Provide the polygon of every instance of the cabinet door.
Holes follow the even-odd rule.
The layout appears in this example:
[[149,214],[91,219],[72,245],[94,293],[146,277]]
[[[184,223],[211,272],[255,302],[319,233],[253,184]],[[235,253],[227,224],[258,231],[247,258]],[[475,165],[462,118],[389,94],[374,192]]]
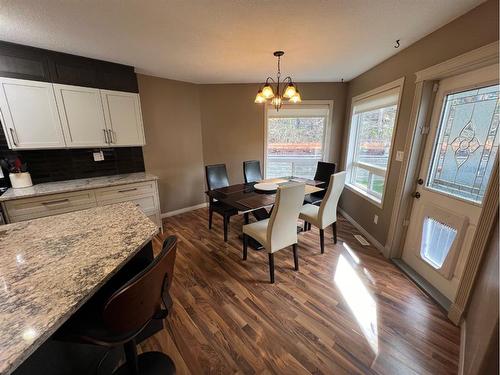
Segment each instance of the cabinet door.
[[141,146],[145,144],[143,125],[140,104],[139,95],[132,93],[118,91],[100,90],[102,98],[107,127],[110,131],[111,135],[111,146]]
[[66,85],[54,84],[54,89],[66,141],[68,147],[76,148],[81,147],[98,147],[107,146],[109,137],[106,131],[106,127],[102,103],[100,93],[98,89]]
[[58,113],[53,88],[51,83],[5,78],[0,78],[0,109],[2,116],[2,124],[11,149],[33,149],[56,148],[65,148],[65,143]]

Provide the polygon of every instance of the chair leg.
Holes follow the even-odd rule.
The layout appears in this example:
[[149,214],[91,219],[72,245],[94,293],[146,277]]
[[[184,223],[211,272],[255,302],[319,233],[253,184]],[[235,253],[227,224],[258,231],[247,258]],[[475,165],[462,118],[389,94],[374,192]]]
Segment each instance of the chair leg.
[[274,255],[273,253],[269,253],[269,266],[270,278],[270,282],[273,284],[275,282],[274,271]]
[[247,224],[249,223],[249,213],[244,213],[244,223]]
[[310,231],[311,229],[311,223],[309,222],[307,223],[308,227],[307,230]]
[[324,230],[322,229],[318,230],[320,231],[320,242],[321,254],[325,253],[324,252]]
[[298,248],[297,244],[293,244],[293,251],[294,263],[294,267],[295,271],[297,271],[299,270],[298,255]]
[[212,223],[213,211],[211,207],[209,205],[209,215],[208,228],[211,229],[212,229]]
[[130,340],[124,344],[124,350],[127,364],[126,365],[128,369],[129,374],[134,375],[138,375],[139,373],[137,350],[135,340]]
[[223,218],[224,224],[224,242],[227,242],[228,240],[228,233],[229,223],[230,217],[225,215],[224,216],[224,220]]
[[243,234],[243,260],[247,260],[247,256],[248,242],[248,236],[245,234]]
[[337,226],[335,221],[332,225],[333,235],[333,239],[335,245],[337,242]]

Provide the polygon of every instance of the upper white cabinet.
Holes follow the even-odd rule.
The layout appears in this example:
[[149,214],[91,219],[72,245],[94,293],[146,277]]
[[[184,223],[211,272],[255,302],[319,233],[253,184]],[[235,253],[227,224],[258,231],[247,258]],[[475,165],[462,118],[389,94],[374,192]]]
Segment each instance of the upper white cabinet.
[[100,90],[98,89],[66,85],[54,84],[54,90],[65,137],[67,147],[86,147],[107,146],[109,143],[109,134],[107,131],[101,99]]
[[145,144],[141,110],[140,104],[139,95],[134,93],[104,90],[100,90],[103,104],[106,124],[109,131],[111,145],[116,146],[141,146]]
[[0,77],[0,108],[2,124],[10,149],[35,149],[62,148],[66,147],[64,139],[52,84],[44,82],[6,78]]
[[0,78],[0,119],[10,147],[14,149],[80,148],[138,146],[143,146],[145,142],[139,95],[135,93],[105,90],[84,87],[8,78]]

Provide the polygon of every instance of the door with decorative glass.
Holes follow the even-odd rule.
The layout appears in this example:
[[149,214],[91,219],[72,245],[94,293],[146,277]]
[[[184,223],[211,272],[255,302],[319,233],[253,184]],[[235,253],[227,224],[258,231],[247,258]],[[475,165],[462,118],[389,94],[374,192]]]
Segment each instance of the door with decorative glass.
[[475,71],[444,79],[439,84],[427,139],[421,163],[420,176],[411,215],[402,257],[404,262],[425,279],[450,301],[454,299],[480,215],[484,196],[494,164],[498,162],[497,157],[499,138],[499,101],[498,64]]

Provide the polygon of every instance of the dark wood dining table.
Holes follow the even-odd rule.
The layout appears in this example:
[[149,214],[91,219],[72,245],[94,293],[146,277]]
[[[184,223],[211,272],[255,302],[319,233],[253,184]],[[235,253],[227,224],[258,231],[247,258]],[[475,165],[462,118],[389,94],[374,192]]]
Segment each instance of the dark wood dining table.
[[[305,195],[317,192],[322,191],[325,182],[298,177],[289,176],[283,177],[267,179],[258,182],[244,183],[237,184],[217,189],[206,191],[208,196],[238,210],[238,213],[245,215],[245,222],[248,222],[248,214],[252,213],[257,220],[262,220],[269,217],[266,208],[270,208],[274,205],[276,197],[276,191],[269,192],[256,190],[254,185],[258,183],[276,183],[278,186],[292,182],[302,182],[306,184],[305,191]],[[249,245],[255,249],[262,249],[261,245],[255,241],[250,241]]]

